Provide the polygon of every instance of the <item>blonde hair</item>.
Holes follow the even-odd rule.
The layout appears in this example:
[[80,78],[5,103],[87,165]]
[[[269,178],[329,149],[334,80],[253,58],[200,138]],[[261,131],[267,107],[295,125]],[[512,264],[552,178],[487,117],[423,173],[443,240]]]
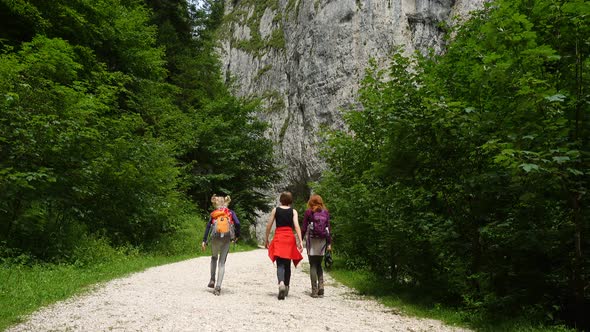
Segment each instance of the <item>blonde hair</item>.
[[211,198],[211,203],[213,204],[214,208],[219,208],[228,207],[230,202],[231,202],[231,199],[229,195],[224,197],[222,196],[218,196],[214,194]]

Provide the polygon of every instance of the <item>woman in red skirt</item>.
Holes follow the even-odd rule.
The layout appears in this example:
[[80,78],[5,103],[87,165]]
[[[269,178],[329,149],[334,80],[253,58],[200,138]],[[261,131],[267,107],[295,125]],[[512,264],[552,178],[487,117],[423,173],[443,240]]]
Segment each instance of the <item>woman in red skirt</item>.
[[[268,255],[273,262],[277,261],[277,274],[279,285],[278,299],[282,300],[288,295],[291,273],[291,259],[295,266],[303,259],[301,253],[303,250],[301,232],[298,220],[297,211],[291,207],[292,201],[292,196],[290,192],[283,192],[280,196],[280,206],[273,209],[266,227],[265,247],[268,248]],[[269,236],[274,222],[276,221],[276,226],[275,233],[272,241],[269,246]],[[295,230],[298,242],[297,242],[292,230]]]

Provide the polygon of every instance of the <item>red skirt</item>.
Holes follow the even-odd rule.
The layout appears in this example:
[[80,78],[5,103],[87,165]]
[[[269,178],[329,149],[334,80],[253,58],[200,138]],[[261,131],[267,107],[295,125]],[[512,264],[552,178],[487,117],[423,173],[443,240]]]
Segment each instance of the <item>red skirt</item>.
[[273,240],[271,242],[268,248],[268,254],[271,260],[271,261],[275,261],[277,257],[293,260],[295,267],[303,258],[303,257],[297,248],[296,241],[292,228],[287,226],[276,228]]

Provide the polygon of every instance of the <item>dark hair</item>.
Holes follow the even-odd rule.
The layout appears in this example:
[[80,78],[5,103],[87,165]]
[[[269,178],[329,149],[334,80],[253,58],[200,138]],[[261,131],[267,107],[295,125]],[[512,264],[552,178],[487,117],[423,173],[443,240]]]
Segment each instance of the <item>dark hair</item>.
[[289,192],[282,192],[280,196],[280,203],[283,205],[291,205],[293,201],[292,194]]

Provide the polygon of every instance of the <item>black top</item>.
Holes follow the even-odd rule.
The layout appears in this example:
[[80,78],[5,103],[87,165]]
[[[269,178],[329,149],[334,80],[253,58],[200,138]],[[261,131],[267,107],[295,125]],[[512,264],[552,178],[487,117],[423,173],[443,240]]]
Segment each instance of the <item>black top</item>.
[[292,228],[294,227],[293,218],[293,209],[291,208],[285,209],[278,207],[277,206],[275,214],[276,226],[277,227],[288,226]]

